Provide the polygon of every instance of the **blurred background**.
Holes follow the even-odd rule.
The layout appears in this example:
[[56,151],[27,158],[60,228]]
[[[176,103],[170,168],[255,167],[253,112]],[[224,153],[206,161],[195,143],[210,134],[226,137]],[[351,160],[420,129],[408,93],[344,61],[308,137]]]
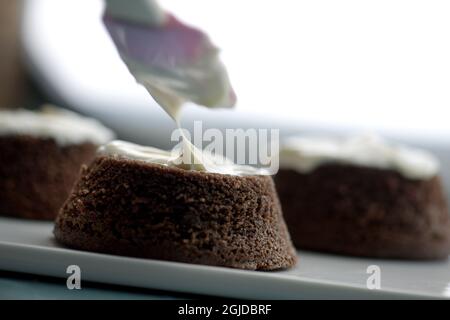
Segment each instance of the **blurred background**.
[[[444,162],[444,172],[450,165],[450,126],[448,120],[450,113],[450,1],[385,0],[373,1],[342,0],[295,1],[289,0],[226,0],[160,0],[160,4],[187,22],[205,30],[222,50],[222,58],[227,66],[239,100],[236,110],[211,111],[190,105],[183,113],[183,126],[190,129],[194,119],[203,119],[206,127],[265,127],[280,128],[282,136],[300,132],[329,133],[376,132],[393,139],[433,149]],[[174,124],[154,102],[145,90],[136,84],[119,57],[100,20],[104,3],[100,0],[1,0],[0,5],[0,107],[34,107],[46,100],[97,118],[116,131],[122,139],[168,148]]]
[[19,105],[25,102],[23,98],[26,96],[27,79],[21,57],[21,50],[19,40],[19,27],[20,23],[19,18],[20,10],[20,6],[17,1],[11,0],[7,0],[0,3],[0,88],[0,107]]

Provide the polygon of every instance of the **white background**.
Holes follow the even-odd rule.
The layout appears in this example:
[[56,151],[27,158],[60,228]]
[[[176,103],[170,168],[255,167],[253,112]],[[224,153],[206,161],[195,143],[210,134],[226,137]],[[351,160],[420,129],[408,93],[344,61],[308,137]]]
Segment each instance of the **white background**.
[[[246,114],[285,119],[295,123],[321,127],[346,127],[416,136],[429,136],[439,139],[450,137],[449,115],[450,93],[450,1],[402,1],[398,0],[358,1],[317,0],[313,1],[275,0],[166,0],[159,3],[177,14],[181,19],[207,30],[216,44],[222,48],[222,56],[228,68],[239,99],[237,111]],[[143,108],[155,111],[163,123],[170,123],[154,104],[145,91],[134,82],[118,57],[99,19],[103,4],[97,0],[27,0],[32,4],[34,15],[28,15],[28,28],[34,31],[26,40],[31,43],[38,63],[52,85],[57,87],[57,93],[73,104],[88,105],[92,113],[103,105],[125,108],[129,114],[142,112]],[[220,117],[217,112],[209,117]]]
[[202,25],[223,48],[223,54],[239,96],[241,108],[285,111],[295,116],[315,122],[358,124],[381,127],[411,129],[448,130],[450,109],[450,1],[401,1],[395,0],[355,1],[304,1],[282,0],[273,1],[239,0],[216,1],[206,0],[173,0],[163,2],[186,19]]

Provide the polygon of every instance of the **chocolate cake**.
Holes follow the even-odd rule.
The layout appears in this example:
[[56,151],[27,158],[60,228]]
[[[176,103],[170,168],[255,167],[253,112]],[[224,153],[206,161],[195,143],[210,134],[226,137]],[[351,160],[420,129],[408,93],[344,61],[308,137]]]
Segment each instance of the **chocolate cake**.
[[276,185],[289,231],[297,248],[357,256],[406,259],[440,259],[447,258],[450,252],[450,219],[447,205],[435,159],[424,151],[388,146],[378,139],[363,137],[340,142],[310,138],[292,139],[282,147],[280,158],[281,168],[275,178]]
[[113,137],[112,133],[94,120],[83,118],[71,112],[46,107],[43,111],[37,112],[23,110],[7,111],[0,111],[0,214],[9,216],[36,219],[54,219],[58,211],[68,196],[79,174],[81,165],[90,162],[94,157],[99,144],[107,141]]
[[57,217],[54,232],[56,239],[62,244],[77,249],[128,256],[257,270],[271,270],[291,267],[296,262],[296,254],[285,225],[271,176],[237,176],[182,169],[178,167],[140,160],[132,155],[106,154],[101,152],[90,166],[84,168],[82,176]]

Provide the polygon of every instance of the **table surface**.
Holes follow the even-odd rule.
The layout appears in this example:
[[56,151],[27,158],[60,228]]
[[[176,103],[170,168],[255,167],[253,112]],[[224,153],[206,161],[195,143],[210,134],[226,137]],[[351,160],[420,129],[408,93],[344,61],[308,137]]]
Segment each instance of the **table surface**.
[[7,272],[0,271],[0,300],[10,299],[17,300],[21,299],[32,300],[53,300],[57,299],[78,300],[86,299],[90,300],[94,299],[105,300],[111,299],[136,300],[159,300],[194,299],[199,297],[194,295],[186,295],[153,290],[138,289],[134,288],[88,283],[82,283],[82,290],[71,290],[67,289],[65,279],[50,278],[31,275]]
[[[33,299],[109,299],[196,298],[189,293],[217,296],[248,298],[328,298],[332,297],[345,298],[392,298],[431,297],[448,299],[450,295],[450,260],[440,261],[411,261],[359,258],[300,251],[300,263],[288,270],[272,272],[254,272],[234,269],[116,256],[73,250],[59,246],[52,235],[53,223],[0,217],[0,270],[8,270],[15,273],[0,274],[0,298]],[[70,291],[66,288],[67,266],[75,264],[83,269],[82,291]],[[378,267],[380,290],[369,290],[367,284],[369,267]],[[17,272],[58,277],[64,280],[18,275]],[[117,284],[122,287],[113,287],[90,283],[88,282]],[[132,285],[147,289],[133,289]],[[167,292],[153,291],[157,289]]]

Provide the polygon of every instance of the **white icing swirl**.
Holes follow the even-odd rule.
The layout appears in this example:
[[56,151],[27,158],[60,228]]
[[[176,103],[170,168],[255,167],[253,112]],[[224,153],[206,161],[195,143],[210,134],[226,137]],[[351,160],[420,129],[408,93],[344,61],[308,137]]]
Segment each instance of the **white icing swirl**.
[[124,141],[116,140],[99,147],[98,155],[105,156],[120,156],[128,159],[146,162],[171,167],[175,167],[187,170],[242,176],[247,175],[258,175],[265,174],[269,174],[263,170],[249,166],[236,165],[231,161],[223,157],[208,155],[203,151],[201,154],[202,159],[197,159],[198,163],[188,164],[187,161],[183,161],[179,150],[167,151],[152,147],[143,146]]
[[395,170],[407,178],[425,180],[433,177],[437,175],[439,171],[439,162],[437,158],[430,153],[424,150],[406,147],[407,146],[389,144],[379,137],[372,135],[365,135],[346,139],[321,138],[317,137],[292,137],[285,140],[280,149],[280,168],[292,169],[302,173],[307,173],[311,172],[323,164],[332,163],[340,163],[366,167]]
[[25,135],[35,137],[52,139],[62,146],[77,144],[88,142],[98,145],[106,143],[114,138],[113,132],[94,119],[83,117],[73,112],[56,108],[46,104],[41,110],[36,112],[22,109],[14,110],[0,110],[0,136],[19,135]]

